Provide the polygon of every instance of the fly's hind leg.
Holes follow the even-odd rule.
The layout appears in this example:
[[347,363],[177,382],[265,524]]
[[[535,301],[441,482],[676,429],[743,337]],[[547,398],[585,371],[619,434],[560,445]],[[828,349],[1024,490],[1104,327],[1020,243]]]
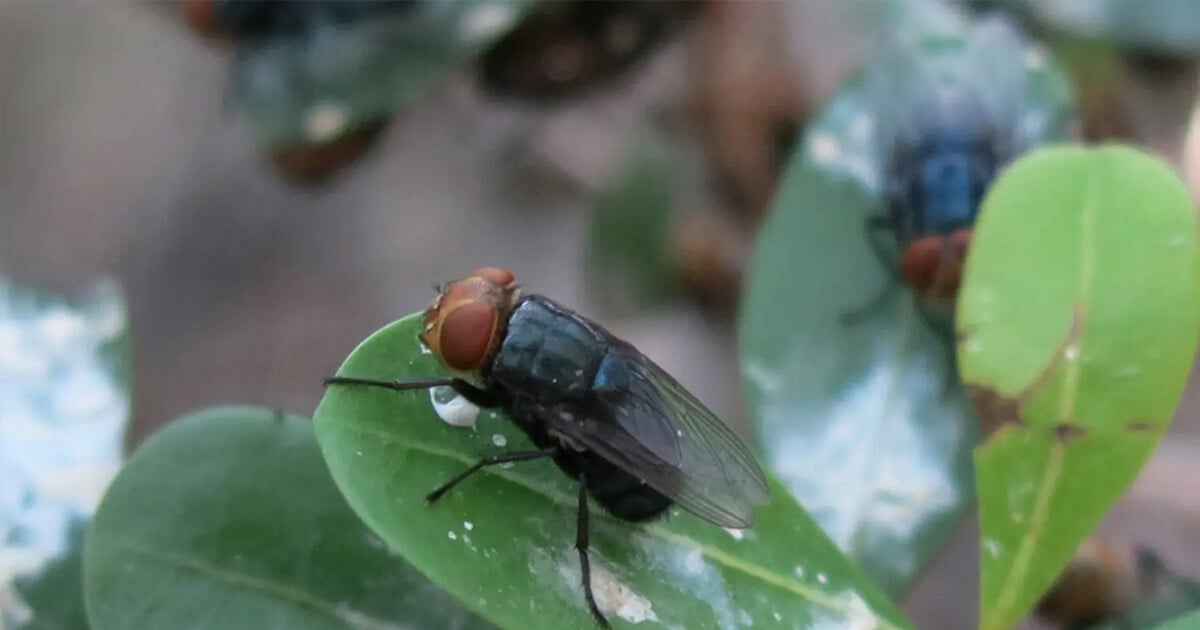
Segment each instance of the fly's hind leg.
[[857,325],[878,311],[888,303],[899,283],[899,271],[889,254],[889,245],[884,241],[892,235],[892,225],[889,218],[883,215],[872,215],[867,218],[864,224],[864,232],[867,243],[882,268],[886,270],[888,277],[879,292],[869,301],[840,314],[839,320],[843,326]]
[[577,518],[577,534],[575,546],[579,556],[582,584],[585,596],[590,612],[600,627],[608,629],[610,625],[596,603],[592,590],[590,564],[588,552],[590,533],[590,528],[585,479],[583,475],[579,476],[579,488]]

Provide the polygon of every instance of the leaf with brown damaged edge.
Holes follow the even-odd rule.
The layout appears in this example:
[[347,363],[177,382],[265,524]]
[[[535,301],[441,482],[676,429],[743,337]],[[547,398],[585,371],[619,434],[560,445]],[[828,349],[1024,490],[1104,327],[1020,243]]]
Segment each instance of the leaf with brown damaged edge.
[[1133,150],[1110,146],[1095,150],[1062,147],[1038,151],[1016,162],[991,189],[977,224],[958,307],[960,372],[986,425],[997,428],[975,454],[981,525],[981,629],[1010,628],[1024,617],[1107,510],[1131,482],[1160,439],[1181,394],[1196,347],[1200,316],[1200,259],[1195,212],[1185,190],[1166,166]]

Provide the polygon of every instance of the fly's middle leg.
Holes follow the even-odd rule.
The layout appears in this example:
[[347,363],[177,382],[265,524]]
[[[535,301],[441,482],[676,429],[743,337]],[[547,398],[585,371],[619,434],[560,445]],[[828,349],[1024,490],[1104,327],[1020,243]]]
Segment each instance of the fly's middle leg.
[[488,466],[507,463],[533,460],[548,457],[554,455],[555,449],[540,449],[529,451],[518,451],[485,457],[432,491],[426,497],[426,503],[431,504],[439,499],[447,492],[455,486],[480,470]]

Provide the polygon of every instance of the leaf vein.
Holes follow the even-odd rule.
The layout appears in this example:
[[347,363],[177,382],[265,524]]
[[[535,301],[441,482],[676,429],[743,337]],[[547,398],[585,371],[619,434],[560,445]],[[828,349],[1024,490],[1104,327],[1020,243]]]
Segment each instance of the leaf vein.
[[[745,561],[719,549],[700,542],[688,536],[669,531],[658,525],[649,525],[634,529],[634,535],[648,535],[685,548],[696,549],[718,563],[799,596],[815,604],[848,616],[856,613],[847,602],[783,575]],[[355,426],[354,430],[407,449],[416,450],[428,454],[453,459],[469,465],[475,463],[475,458],[459,452],[400,437],[393,433],[371,431],[361,426]],[[477,474],[494,476],[542,495],[553,502],[568,507],[575,507],[577,499],[573,494],[569,496],[533,482],[527,478],[495,467],[481,469]],[[898,626],[885,619],[877,618],[879,628],[901,630]],[[624,521],[603,512],[593,514],[611,522],[626,525]]]
[[126,539],[116,541],[119,547],[125,550],[168,565],[201,573],[235,586],[243,587],[262,593],[320,614],[348,627],[366,630],[400,630],[400,626],[370,617],[360,612],[345,609],[294,587],[251,575],[230,570],[196,558],[146,546]]

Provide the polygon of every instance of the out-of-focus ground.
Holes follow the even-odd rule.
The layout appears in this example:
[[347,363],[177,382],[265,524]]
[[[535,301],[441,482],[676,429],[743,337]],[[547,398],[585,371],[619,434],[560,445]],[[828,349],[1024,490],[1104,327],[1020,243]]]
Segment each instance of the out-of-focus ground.
[[[611,156],[635,131],[645,103],[682,88],[685,58],[678,45],[666,51],[634,81],[550,114],[489,104],[465,77],[456,78],[393,124],[368,159],[328,188],[316,191],[291,189],[259,156],[250,134],[225,103],[226,54],[189,36],[168,12],[134,4],[13,1],[0,3],[0,263],[14,279],[56,291],[74,291],[103,274],[117,278],[127,292],[135,351],[134,440],[189,409],[231,400],[261,403],[308,415],[321,395],[321,382],[365,335],[399,316],[422,308],[433,296],[432,286],[485,264],[511,267],[525,286],[591,313],[582,285],[588,182],[601,177]],[[1172,434],[1129,496],[1115,508],[1104,527],[1122,537],[1151,543],[1180,571],[1200,575],[1200,508],[1189,485],[1200,465],[1200,391],[1194,379]],[[649,317],[600,320],[672,371],[723,416],[744,429],[734,337],[726,327],[685,306]],[[973,626],[977,593],[977,532],[967,526],[904,605],[920,628],[965,628]],[[795,48],[818,92],[831,90],[862,47],[810,22],[815,38]],[[1155,99],[1142,97],[1141,121],[1156,147],[1177,152],[1181,132],[1154,119]]]

